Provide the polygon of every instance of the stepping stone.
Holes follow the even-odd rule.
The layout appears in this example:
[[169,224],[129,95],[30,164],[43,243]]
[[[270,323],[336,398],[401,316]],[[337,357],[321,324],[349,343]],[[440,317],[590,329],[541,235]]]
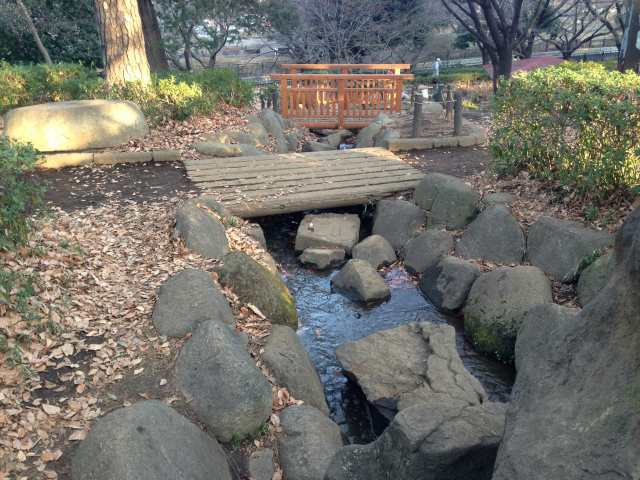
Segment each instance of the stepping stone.
[[300,262],[304,265],[309,265],[321,270],[327,269],[344,263],[345,257],[345,251],[342,249],[314,248],[306,248],[299,258]]
[[387,300],[391,294],[389,287],[385,284],[384,280],[372,266],[367,261],[351,259],[331,280],[331,284],[334,289],[342,293],[353,300],[368,303],[377,303]]
[[226,298],[212,279],[210,273],[194,269],[186,269],[175,274],[160,287],[157,300],[153,311],[152,320],[160,335],[171,337],[181,337],[191,332],[201,323],[208,320],[219,321],[231,325],[236,321]]
[[372,235],[356,245],[353,249],[352,253],[353,259],[363,260],[368,262],[376,269],[394,263],[397,259],[394,249],[386,239],[380,235]]
[[357,244],[359,238],[360,224],[360,220],[358,216],[354,214],[343,214],[327,213],[323,214],[306,215],[299,226],[297,233],[295,244],[295,250],[299,252],[303,251],[309,248],[319,248],[342,249],[349,255],[353,246]]

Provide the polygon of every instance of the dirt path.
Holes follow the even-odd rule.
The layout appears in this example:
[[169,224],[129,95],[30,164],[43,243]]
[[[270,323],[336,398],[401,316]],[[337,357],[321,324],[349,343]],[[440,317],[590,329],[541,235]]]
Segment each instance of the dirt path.
[[412,166],[426,172],[434,172],[447,174],[462,178],[483,173],[489,169],[490,154],[486,148],[476,147],[470,148],[446,149],[425,150],[409,152],[403,156]]

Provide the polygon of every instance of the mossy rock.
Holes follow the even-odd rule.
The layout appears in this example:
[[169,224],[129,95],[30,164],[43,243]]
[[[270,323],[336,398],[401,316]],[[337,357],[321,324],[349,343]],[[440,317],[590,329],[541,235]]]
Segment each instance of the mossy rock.
[[225,286],[231,288],[243,303],[255,305],[272,323],[287,325],[297,331],[298,324],[295,300],[282,280],[244,253],[240,252],[232,252],[223,257],[223,265],[219,268],[220,282]]

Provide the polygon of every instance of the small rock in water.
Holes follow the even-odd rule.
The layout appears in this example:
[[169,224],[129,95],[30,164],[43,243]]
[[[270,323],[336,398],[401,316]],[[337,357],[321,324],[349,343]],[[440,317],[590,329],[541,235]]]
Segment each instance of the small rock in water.
[[299,258],[300,262],[304,265],[309,265],[321,270],[337,266],[343,263],[345,259],[345,251],[342,249],[308,248],[307,247]]
[[331,280],[331,284],[335,289],[351,299],[368,303],[373,303],[385,301],[390,297],[391,293],[383,278],[379,274],[371,265],[370,263],[363,260],[357,260],[351,259]]
[[380,235],[371,235],[371,236],[357,244],[353,249],[352,254],[353,258],[366,261],[370,263],[375,269],[394,263],[397,259],[396,254],[392,246],[385,238]]

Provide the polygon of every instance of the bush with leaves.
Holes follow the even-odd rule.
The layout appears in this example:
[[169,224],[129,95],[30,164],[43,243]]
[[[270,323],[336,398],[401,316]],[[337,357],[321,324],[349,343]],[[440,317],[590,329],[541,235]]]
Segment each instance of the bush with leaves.
[[31,227],[33,216],[41,206],[43,201],[43,187],[26,177],[27,173],[34,169],[38,159],[38,154],[31,146],[12,142],[4,138],[0,138],[0,251],[11,249],[26,243]]
[[602,65],[594,63],[565,63],[558,66],[516,75],[513,79],[502,83],[495,98],[491,140],[494,170],[501,175],[512,175],[525,170],[537,178],[556,182],[586,198],[601,202],[614,192],[622,190],[638,191],[640,183],[640,76],[634,73],[610,72]]
[[95,70],[78,64],[72,64],[13,66],[5,62],[0,62],[0,114],[13,108],[46,102],[103,98],[129,100],[139,105],[151,123],[160,123],[169,119],[181,120],[193,115],[206,115],[223,102],[240,108],[248,104],[253,100],[253,89],[250,84],[239,79],[234,72],[224,69],[207,69],[191,73],[182,72],[153,77],[151,85],[144,85],[132,82],[123,86],[109,88]]

